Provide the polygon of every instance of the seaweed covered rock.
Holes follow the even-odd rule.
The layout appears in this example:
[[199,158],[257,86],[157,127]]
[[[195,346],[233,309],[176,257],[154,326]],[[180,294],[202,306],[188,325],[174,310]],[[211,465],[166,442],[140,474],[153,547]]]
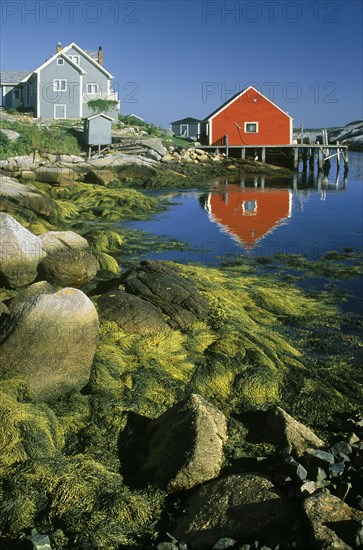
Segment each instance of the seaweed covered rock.
[[73,169],[61,166],[54,166],[51,165],[47,166],[42,166],[36,169],[36,178],[38,181],[56,185],[61,186],[65,186],[72,185],[76,181],[79,176],[79,174],[75,171]]
[[191,397],[178,403],[158,418],[150,422],[146,432],[147,444],[146,458],[142,469],[159,487],[164,488],[170,493],[189,489],[215,477],[219,474],[223,457],[223,445],[227,438],[227,428],[225,416],[217,409],[199,395],[193,394]]
[[10,210],[9,204],[14,203],[14,211],[17,211],[16,206],[27,209],[37,214],[49,217],[57,207],[56,203],[51,199],[28,185],[20,183],[16,179],[9,177],[1,176],[0,181],[0,205],[5,198],[8,206],[6,210]]
[[301,456],[303,455],[307,448],[311,447],[316,448],[323,446],[324,442],[309,428],[304,425],[293,418],[280,407],[275,407],[270,412],[267,418],[265,433],[268,438],[274,442],[288,449],[288,452]]
[[0,369],[4,371],[17,371],[25,376],[34,395],[43,400],[53,399],[73,389],[81,389],[88,381],[98,338],[99,324],[97,311],[92,303],[83,292],[70,288],[65,288],[53,294],[42,294],[20,305],[16,308],[4,319],[0,328],[1,333],[0,346]]
[[32,282],[36,278],[38,264],[46,257],[46,253],[43,249],[41,240],[26,229],[11,216],[0,212],[0,276],[4,279],[6,284],[12,288],[22,287]]
[[119,327],[126,331],[145,335],[163,331],[170,330],[170,328],[164,320],[161,311],[150,303],[134,295],[121,291],[117,288],[102,295],[98,303],[98,308],[101,320],[104,320],[116,322]]
[[223,537],[266,540],[271,544],[279,542],[281,531],[287,535],[296,520],[295,514],[290,504],[279,496],[270,480],[260,474],[249,473],[247,474],[233,474],[204,485],[195,492],[187,501],[185,505],[187,514],[178,518],[173,534],[177,539],[188,542],[193,548],[200,550],[213,548],[214,544]]
[[303,506],[309,525],[312,538],[312,545],[317,548],[326,548],[344,550],[361,547],[362,543],[359,532],[361,528],[363,520],[363,512],[353,509],[337,497],[329,494],[319,493],[304,500]]
[[61,232],[51,231],[40,235],[43,250],[47,252],[47,256],[41,263],[41,268],[46,279],[53,283],[65,286],[81,286],[94,278],[98,269],[98,263],[92,252],[86,239],[71,231],[65,231]]
[[168,318],[168,323],[174,328],[185,329],[192,324],[198,319],[206,317],[209,309],[207,300],[198,292],[196,284],[193,281],[182,276],[182,271],[175,266],[159,261],[150,261],[146,260],[141,262],[140,264],[126,273],[123,279],[123,283],[127,292],[138,296],[150,302],[160,309]]

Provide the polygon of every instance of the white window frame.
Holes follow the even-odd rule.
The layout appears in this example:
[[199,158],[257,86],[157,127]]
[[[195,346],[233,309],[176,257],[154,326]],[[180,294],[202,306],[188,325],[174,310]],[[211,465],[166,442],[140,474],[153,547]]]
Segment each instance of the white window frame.
[[[258,133],[259,131],[259,123],[254,121],[250,121],[252,122],[245,122],[244,125],[244,132],[247,133]],[[252,125],[252,124],[256,126],[256,130],[254,131],[248,130],[247,127],[248,125]]]
[[[53,82],[53,91],[58,92],[63,92],[67,91],[67,80],[65,79],[54,79]],[[63,88],[62,83],[64,83],[64,87]]]
[[[87,86],[87,95],[97,95],[99,92],[99,84],[95,83],[88,83]],[[96,91],[90,91],[90,87],[95,87]]]
[[80,64],[80,56],[78,55],[68,55],[69,59],[74,63],[78,65]]
[[[54,119],[61,120],[66,119],[66,114],[67,108],[66,104],[54,104],[54,110],[53,115]],[[65,116],[63,117],[56,117],[56,108],[59,107],[64,107],[64,112]]]
[[[257,214],[258,206],[258,202],[255,198],[255,200],[246,200],[248,201],[243,200],[242,203],[242,211],[244,215],[255,215]],[[252,210],[249,206],[254,205],[254,207]]]
[[57,65],[59,66],[63,66],[64,64],[64,59],[62,57],[58,57],[57,60]]

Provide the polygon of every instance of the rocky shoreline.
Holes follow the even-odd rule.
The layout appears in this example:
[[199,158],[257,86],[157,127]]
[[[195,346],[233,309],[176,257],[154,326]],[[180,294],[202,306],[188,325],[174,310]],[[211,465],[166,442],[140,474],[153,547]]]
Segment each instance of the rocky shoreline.
[[[212,268],[143,261],[122,274],[114,257],[123,240],[114,223],[131,213],[148,216],[156,207],[155,200],[125,186],[144,174],[139,187],[181,182],[198,167],[191,184],[216,172],[256,168],[256,163],[241,165],[205,158],[195,150],[188,160],[161,161],[174,150],[153,159],[150,153],[138,156],[140,165],[122,152],[91,163],[75,158],[2,161],[0,231],[0,329],[0,543],[4,549],[30,548],[59,550],[147,548],[166,550],[242,548],[355,548],[363,545],[362,458],[362,418],[358,413],[361,395],[359,367],[361,340],[346,330],[350,321],[327,296],[311,297],[289,284],[247,273],[244,266]],[[312,341],[320,335],[325,344],[318,357],[311,353]]]

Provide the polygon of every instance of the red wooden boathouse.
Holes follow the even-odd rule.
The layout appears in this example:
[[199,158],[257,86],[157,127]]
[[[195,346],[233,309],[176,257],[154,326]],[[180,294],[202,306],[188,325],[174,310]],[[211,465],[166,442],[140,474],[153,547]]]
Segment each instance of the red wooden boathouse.
[[292,144],[293,134],[293,118],[251,85],[244,90],[238,93],[208,116],[201,124],[201,140],[203,144],[213,146],[226,145],[226,136],[228,136],[228,145],[241,147],[250,146],[288,145]]

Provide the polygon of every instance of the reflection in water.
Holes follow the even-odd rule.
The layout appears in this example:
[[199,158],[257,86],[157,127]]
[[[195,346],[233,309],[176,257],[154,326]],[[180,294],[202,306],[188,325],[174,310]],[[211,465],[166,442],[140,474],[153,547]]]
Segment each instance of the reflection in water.
[[270,233],[279,225],[291,216],[292,206],[292,195],[290,189],[270,189],[266,190],[254,188],[253,189],[243,188],[230,183],[227,191],[221,192],[215,191],[201,197],[201,203],[207,212],[211,221],[218,224],[220,228],[239,240],[247,248],[253,248],[261,238]]
[[270,187],[271,183],[263,176],[258,176],[243,178],[229,177],[223,180],[215,180],[212,192],[200,196],[200,204],[208,214],[210,221],[218,225],[219,229],[238,241],[247,249],[255,247],[262,238],[271,233],[278,227],[287,223],[292,215],[294,193],[298,198],[299,212],[303,212],[307,189],[314,189],[319,192],[321,202],[326,200],[328,190],[341,191],[346,190],[346,176],[342,180],[337,173],[336,181],[330,181],[327,175],[319,174],[318,178],[311,174],[300,173],[292,178],[291,187]]

